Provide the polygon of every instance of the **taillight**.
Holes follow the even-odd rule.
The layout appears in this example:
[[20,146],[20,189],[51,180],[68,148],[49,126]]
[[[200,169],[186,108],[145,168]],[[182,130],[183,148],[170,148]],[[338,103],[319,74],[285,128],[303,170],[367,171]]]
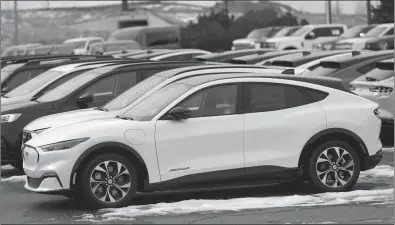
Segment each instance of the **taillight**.
[[370,91],[376,93],[377,96],[387,96],[391,94],[393,90],[393,88],[389,87],[375,87],[373,88],[369,88]]
[[379,108],[375,109],[374,112],[375,116],[379,119],[381,119],[380,115]]

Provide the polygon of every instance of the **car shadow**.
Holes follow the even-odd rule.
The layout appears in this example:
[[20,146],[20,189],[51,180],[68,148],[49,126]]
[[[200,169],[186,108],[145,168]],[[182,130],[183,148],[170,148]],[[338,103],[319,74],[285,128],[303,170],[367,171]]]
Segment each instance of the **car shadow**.
[[[194,199],[211,200],[222,200],[238,198],[255,197],[269,197],[297,195],[306,195],[317,194],[308,184],[294,183],[291,184],[287,183],[285,184],[265,185],[246,187],[218,188],[194,190],[172,191],[166,191],[147,193],[137,193],[130,205],[147,205],[161,203],[171,203]],[[49,200],[45,201],[37,202],[34,207],[41,210],[49,210],[56,211],[69,210],[87,213],[92,212],[97,212],[94,210],[86,210],[84,206],[71,199],[61,199],[54,201]],[[376,183],[372,184],[364,183],[362,184],[357,184],[353,190],[366,190],[377,189],[389,185],[385,183]]]

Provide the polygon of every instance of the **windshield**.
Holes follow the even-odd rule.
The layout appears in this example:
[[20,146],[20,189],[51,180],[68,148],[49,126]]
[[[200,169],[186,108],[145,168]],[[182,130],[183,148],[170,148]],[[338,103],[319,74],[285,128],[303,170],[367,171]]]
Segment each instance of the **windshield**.
[[76,49],[85,48],[86,41],[68,41],[70,42],[66,42],[63,44],[70,46],[72,46],[73,49]]
[[178,83],[172,83],[160,89],[156,92],[140,102],[123,115],[123,116],[131,118],[135,120],[143,121],[147,121],[152,119],[160,112],[171,103],[183,94],[189,90],[194,87],[189,85]]
[[100,74],[93,70],[90,70],[90,71],[83,73],[79,76],[73,78],[58,86],[50,91],[49,91],[43,95],[39,98],[37,100],[41,102],[45,102],[54,101],[62,98],[67,95],[71,94],[72,92],[85,84],[96,77],[100,75]]
[[347,30],[341,35],[340,36],[345,38],[349,38],[360,37],[359,35],[362,33],[365,34],[374,27],[369,26],[367,27],[362,26],[358,26],[356,27],[352,27],[352,28]]
[[24,65],[24,63],[19,63],[21,64],[16,64],[8,65],[1,69],[1,82],[2,82],[13,72],[20,67]]
[[299,37],[303,35],[311,29],[310,27],[303,27],[299,29],[289,36]]
[[262,37],[265,37],[269,34],[270,30],[271,29],[261,29],[257,30],[257,29],[252,31],[248,34],[247,39],[258,39]]
[[368,37],[379,37],[381,33],[385,31],[387,28],[388,27],[383,27],[377,26],[375,27],[368,32],[367,32],[365,36]]
[[39,88],[46,83],[59,75],[63,74],[65,72],[53,70],[49,70],[32,79],[14,89],[8,93],[7,92],[7,97],[11,98],[14,97],[27,95],[35,90]]
[[160,84],[161,83],[166,80],[166,78],[158,76],[152,76],[148,78],[137,84],[123,93],[119,96],[103,106],[103,109],[111,111],[114,110],[118,110],[123,108],[133,103],[134,102],[153,88]]
[[379,68],[375,68],[364,75],[356,79],[356,81],[381,81],[394,77],[394,70],[384,70]]

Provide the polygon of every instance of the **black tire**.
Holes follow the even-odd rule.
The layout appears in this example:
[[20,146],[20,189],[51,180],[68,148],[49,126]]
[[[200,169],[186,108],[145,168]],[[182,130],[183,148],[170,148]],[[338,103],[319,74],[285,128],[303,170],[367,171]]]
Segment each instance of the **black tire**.
[[[138,180],[137,171],[134,165],[122,156],[117,154],[104,154],[92,158],[87,164],[85,168],[83,168],[81,173],[78,177],[77,190],[75,194],[76,200],[82,203],[87,207],[96,209],[101,208],[116,208],[125,206],[130,203],[132,198],[135,194]],[[90,184],[90,177],[92,173],[96,166],[106,161],[114,161],[123,164],[129,172],[131,184],[129,189],[127,193],[123,198],[116,202],[111,203],[107,203],[100,200],[94,195],[91,189]]]
[[[307,168],[307,176],[308,181],[313,187],[317,192],[340,192],[347,191],[351,190],[356,183],[358,179],[360,172],[360,160],[356,150],[352,148],[349,144],[343,141],[327,141],[314,149],[308,161]],[[317,173],[317,161],[321,154],[327,149],[331,148],[333,147],[339,147],[347,151],[351,156],[354,162],[354,171],[353,173],[344,185],[342,185],[339,187],[333,187],[325,185],[320,179]],[[334,171],[331,176],[335,176]],[[339,173],[336,172],[338,176]]]

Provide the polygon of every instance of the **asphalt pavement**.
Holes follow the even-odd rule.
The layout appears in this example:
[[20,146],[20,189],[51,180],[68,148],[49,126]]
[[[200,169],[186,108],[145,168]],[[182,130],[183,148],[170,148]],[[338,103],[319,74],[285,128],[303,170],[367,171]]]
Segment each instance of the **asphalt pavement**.
[[[104,217],[104,212],[83,209],[72,200],[65,197],[37,194],[26,191],[23,187],[23,182],[5,182],[1,182],[0,194],[0,224],[13,223],[93,223],[98,222],[144,224],[235,224],[292,223],[381,223],[394,224],[394,210],[393,197],[391,202],[375,202],[374,198],[370,200],[364,200],[364,195],[353,197],[353,201],[336,203],[330,205],[318,204],[287,206],[281,207],[277,205],[273,207],[251,207],[246,210],[214,210],[217,203],[223,201],[240,199],[248,204],[251,199],[263,199],[268,198],[289,200],[294,195],[309,197],[309,189],[304,186],[279,185],[269,186],[241,187],[235,188],[192,191],[180,191],[140,194],[134,199],[134,203],[143,213],[146,206],[148,212],[164,203],[164,207],[175,206],[174,213],[165,213],[166,208],[160,209],[164,213],[147,214],[130,218],[120,217]],[[391,179],[378,179],[373,182],[358,182],[354,189],[361,191],[375,190],[384,192],[393,189],[393,175]],[[178,213],[184,207],[183,202],[195,200],[208,200],[206,204],[213,204],[213,211],[200,212],[196,208],[190,207],[190,213],[186,212]],[[394,152],[385,152],[384,158],[380,165],[394,166]],[[9,177],[15,177],[19,175],[15,169],[2,169],[1,174],[2,180]],[[235,206],[230,204],[225,202],[230,208]],[[130,213],[137,212],[134,207]],[[332,202],[337,199],[333,197]]]

